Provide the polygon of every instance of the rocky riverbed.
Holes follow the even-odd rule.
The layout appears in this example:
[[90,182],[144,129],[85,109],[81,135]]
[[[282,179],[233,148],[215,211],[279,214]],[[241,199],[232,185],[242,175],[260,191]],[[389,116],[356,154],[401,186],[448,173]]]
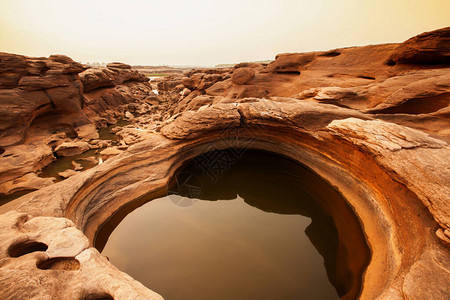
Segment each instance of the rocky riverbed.
[[[335,188],[348,202],[360,220],[372,257],[363,278],[360,299],[448,299],[450,295],[450,162],[450,27],[415,36],[403,43],[344,48],[321,52],[280,54],[270,64],[240,63],[231,68],[194,69],[162,78],[151,84],[146,76],[123,63],[112,63],[105,67],[84,66],[63,55],[35,58],[0,52],[0,205],[0,295],[2,299],[163,299],[158,295],[116,268],[92,246],[99,227],[112,217],[116,211],[144,195],[162,196],[167,192],[167,186],[178,168],[186,161],[208,151],[230,148],[246,148],[267,151],[287,157],[306,166]],[[48,175],[48,169],[54,161],[64,162],[64,167]],[[154,94],[152,84],[157,85],[158,94]]]

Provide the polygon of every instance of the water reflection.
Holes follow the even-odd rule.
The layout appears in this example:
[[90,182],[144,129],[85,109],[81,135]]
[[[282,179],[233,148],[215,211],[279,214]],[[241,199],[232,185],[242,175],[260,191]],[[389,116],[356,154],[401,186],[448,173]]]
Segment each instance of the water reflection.
[[147,203],[125,218],[133,210],[149,200],[144,197],[126,207],[101,228],[96,240],[96,247],[101,251],[108,239],[104,252],[118,268],[169,299],[335,299],[339,296],[350,299],[357,298],[361,287],[361,278],[370,256],[358,221],[342,197],[319,177],[305,168],[287,159],[264,152],[246,151],[240,158],[216,172],[210,169],[218,166],[205,164],[211,156],[200,157],[192,161],[176,174],[169,187],[170,195]]

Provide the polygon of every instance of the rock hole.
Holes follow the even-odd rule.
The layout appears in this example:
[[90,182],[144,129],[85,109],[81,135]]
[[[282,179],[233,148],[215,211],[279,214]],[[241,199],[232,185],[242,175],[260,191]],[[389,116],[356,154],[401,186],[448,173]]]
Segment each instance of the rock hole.
[[47,71],[51,69],[46,66],[43,66],[41,70],[40,69],[40,73],[43,77],[43,75],[46,75]]
[[328,57],[335,57],[341,55],[341,52],[340,52],[336,50],[331,50],[329,51],[328,51],[324,53],[319,55],[319,56]]
[[0,155],[2,155],[5,151],[5,149],[4,148],[0,148]]
[[114,300],[114,298],[110,295],[106,293],[98,293],[94,294],[90,294],[80,299],[81,300]]
[[71,271],[75,271],[80,269],[80,264],[78,260],[74,258],[68,257],[70,258],[65,258],[57,257],[59,258],[54,258],[46,260],[42,262],[37,263],[37,267],[42,270],[58,270]]
[[382,114],[415,114],[413,115],[432,113],[446,107],[450,104],[450,93],[443,93],[439,95],[419,98],[407,99],[403,102],[394,106],[389,107],[381,109],[376,109],[371,111],[371,113]]
[[289,74],[295,75],[299,75],[302,73],[299,71],[278,71],[278,73]]
[[358,78],[367,79],[371,80],[375,80],[375,78],[374,77],[361,75],[362,76],[358,76]]
[[40,242],[31,241],[27,241],[25,242],[21,242],[11,245],[8,250],[8,253],[10,257],[18,257],[34,252],[42,251],[43,252],[47,250],[48,248],[49,247],[45,244]]
[[386,65],[391,66],[395,66],[396,64],[396,62],[390,58],[385,62]]

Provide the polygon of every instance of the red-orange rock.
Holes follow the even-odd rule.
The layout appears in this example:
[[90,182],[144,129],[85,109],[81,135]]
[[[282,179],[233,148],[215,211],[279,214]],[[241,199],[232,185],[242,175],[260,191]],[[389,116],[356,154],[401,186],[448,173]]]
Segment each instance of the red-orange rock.
[[399,45],[388,61],[388,64],[450,64],[450,27],[446,27],[438,30],[423,33],[411,38]]
[[115,86],[115,72],[107,68],[103,68],[97,67],[99,68],[90,68],[83,72],[79,75],[81,80],[83,84],[84,90],[85,92],[96,89],[102,87],[110,87]]
[[207,74],[209,73],[198,72],[200,73],[194,73],[189,77],[184,77],[182,80],[183,85],[187,88],[191,90],[199,90],[201,91],[206,89],[222,79],[222,75],[213,73]]
[[233,67],[236,69],[241,68],[246,68],[244,67],[251,68],[259,68],[263,67],[263,64],[250,62],[245,62],[237,64]]
[[125,68],[107,67],[109,68],[101,67],[94,67],[89,69],[79,74],[79,75],[84,87],[84,91],[86,92],[102,87],[112,87],[123,83],[128,81],[145,82],[149,81],[149,78],[135,70]]
[[300,73],[301,68],[313,61],[315,57],[315,54],[309,53],[287,53],[283,54],[276,55],[275,61],[269,64],[266,68],[266,72],[287,73]]
[[[326,52],[281,55],[266,69],[245,63],[234,69],[204,69],[187,72],[184,82],[193,87],[189,94],[177,92],[184,89],[181,77],[174,76],[158,82],[168,92],[147,111],[142,103],[151,95],[149,83],[134,80],[129,69],[110,67],[97,71],[111,74],[111,86],[101,86],[85,91],[77,75],[64,73],[77,67],[64,57],[45,58],[7,57],[11,62],[0,75],[6,88],[0,88],[0,142],[19,136],[32,136],[57,124],[65,129],[39,144],[8,145],[0,148],[0,192],[9,193],[20,189],[43,188],[0,207],[0,246],[0,276],[6,287],[0,290],[0,297],[27,298],[51,298],[55,293],[55,286],[70,286],[69,290],[57,290],[61,298],[92,298],[96,297],[161,299],[119,271],[89,245],[93,243],[99,227],[121,208],[150,192],[154,195],[165,190],[170,179],[184,162],[212,147],[249,147],[283,155],[305,165],[321,176],[345,197],[360,221],[372,255],[364,274],[362,287],[343,297],[367,299],[427,298],[448,299],[450,261],[447,248],[450,243],[449,162],[450,149],[445,139],[450,137],[450,79],[446,65],[423,66],[399,63],[395,66],[384,64],[399,45],[387,44],[338,49]],[[57,184],[36,178],[37,170],[52,160],[54,152],[77,151],[103,145],[113,148],[101,154],[119,154],[89,171],[83,171]],[[79,145],[72,142],[88,142],[79,135],[92,136],[92,124],[83,124],[101,116],[103,123],[121,118],[125,110],[133,113],[132,125],[115,131],[122,140],[118,146],[100,141]],[[49,257],[76,258],[80,267],[70,285],[61,273],[36,269],[36,259],[43,260]],[[7,251],[21,240],[28,241],[31,236],[49,244],[47,252],[11,258]],[[251,80],[241,85],[233,84],[232,71],[246,68],[255,71]],[[30,281],[51,283],[47,285],[29,286]],[[339,228],[347,226],[345,221],[336,223]],[[25,271],[30,280],[22,280]],[[254,95],[265,99],[247,98]],[[14,209],[25,213],[10,212]]]
[[231,79],[234,84],[240,85],[245,84],[251,80],[254,76],[255,75],[255,71],[251,68],[247,67],[239,67],[241,68],[237,68],[233,73]]
[[127,69],[131,69],[131,66],[130,65],[119,62],[113,62],[106,65],[108,66],[106,67],[110,68]]
[[0,52],[0,88],[11,88],[16,87],[21,77],[28,73],[28,69],[30,65],[29,61],[24,56],[11,54],[2,52]]

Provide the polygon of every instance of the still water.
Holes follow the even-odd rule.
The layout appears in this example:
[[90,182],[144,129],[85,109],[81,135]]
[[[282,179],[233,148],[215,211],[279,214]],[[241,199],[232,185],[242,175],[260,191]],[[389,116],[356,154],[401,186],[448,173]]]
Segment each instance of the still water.
[[[169,195],[158,199],[138,199],[139,203],[148,202],[136,209],[134,204],[120,212],[105,225],[97,235],[96,246],[118,268],[169,300],[282,299],[336,299],[340,297],[356,298],[360,291],[362,274],[370,258],[370,254],[355,216],[340,195],[316,175],[305,168],[285,158],[262,152],[247,151],[243,154],[232,154],[225,165],[212,165],[211,155],[198,158],[185,165],[174,177],[169,188]],[[344,230],[337,228],[336,223],[340,220],[345,220]],[[216,155],[224,155],[222,150]]]

